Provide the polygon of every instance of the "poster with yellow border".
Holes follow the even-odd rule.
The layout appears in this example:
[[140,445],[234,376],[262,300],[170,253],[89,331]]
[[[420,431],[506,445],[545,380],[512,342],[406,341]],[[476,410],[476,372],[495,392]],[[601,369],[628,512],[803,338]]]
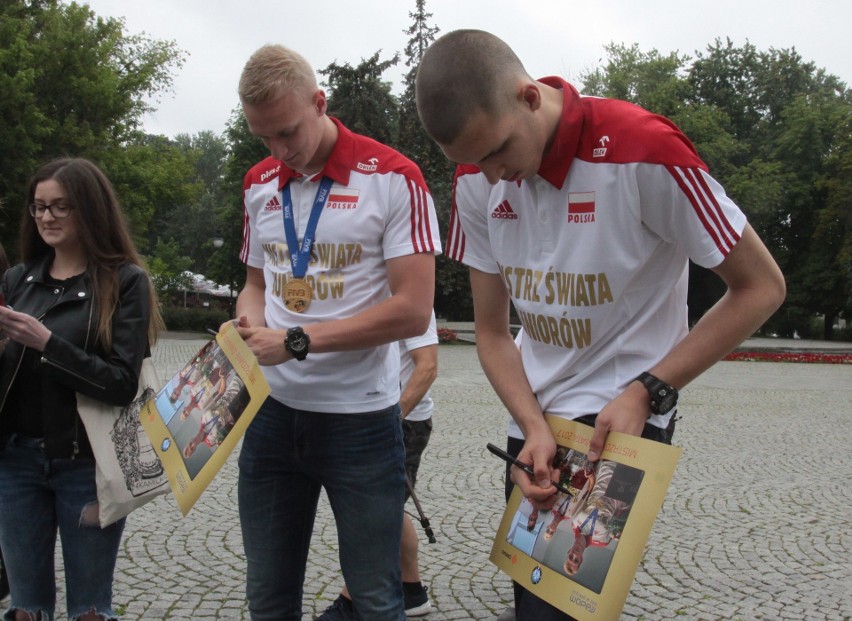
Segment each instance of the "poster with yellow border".
[[490,560],[513,579],[545,601],[581,621],[619,619],[653,524],[660,509],[681,453],[680,448],[615,432],[610,433],[600,460],[592,465],[586,458],[593,427],[547,415],[558,446],[553,467],[560,469],[560,481],[567,492],[558,492],[555,504],[548,510],[536,511],[515,486],[493,543]]
[[221,468],[271,390],[255,358],[232,325],[228,324],[213,340],[203,346],[154,398],[148,401],[140,414],[140,420],[164,467],[179,508],[185,516]]

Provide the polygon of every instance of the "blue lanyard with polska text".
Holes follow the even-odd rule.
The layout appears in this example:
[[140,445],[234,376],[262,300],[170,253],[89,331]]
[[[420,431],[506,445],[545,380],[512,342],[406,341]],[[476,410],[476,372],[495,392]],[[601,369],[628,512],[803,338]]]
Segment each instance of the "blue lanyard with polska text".
[[315,233],[320,215],[327,200],[333,181],[330,177],[323,177],[319,184],[301,245],[299,244],[294,220],[292,200],[289,185],[289,179],[282,190],[283,216],[285,235],[290,255],[292,274],[294,278],[303,278],[306,274]]

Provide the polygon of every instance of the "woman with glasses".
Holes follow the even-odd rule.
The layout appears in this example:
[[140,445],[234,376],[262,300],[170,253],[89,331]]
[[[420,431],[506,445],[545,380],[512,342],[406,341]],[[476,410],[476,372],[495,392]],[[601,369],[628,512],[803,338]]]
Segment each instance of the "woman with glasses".
[[9,339],[0,359],[0,547],[11,583],[11,606],[4,618],[17,621],[54,619],[56,588],[54,561],[56,534],[60,534],[64,560],[68,618],[84,620],[116,619],[112,606],[112,581],[124,519],[102,529],[99,523],[94,456],[76,405],[77,392],[113,405],[128,405],[136,394],[141,366],[162,324],[152,284],[131,239],[111,184],[97,166],[84,159],[58,159],[43,166],[31,181],[19,240],[23,262],[9,269],[1,281],[7,307],[0,308],[0,335]]

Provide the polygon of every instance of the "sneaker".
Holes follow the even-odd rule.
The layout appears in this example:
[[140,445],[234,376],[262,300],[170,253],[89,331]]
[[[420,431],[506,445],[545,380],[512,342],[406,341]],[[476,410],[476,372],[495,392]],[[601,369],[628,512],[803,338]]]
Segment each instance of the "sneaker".
[[321,615],[314,617],[315,621],[358,621],[359,619],[355,611],[352,601],[341,594]]
[[428,587],[424,585],[422,590],[416,595],[411,595],[405,594],[404,599],[405,613],[407,617],[415,617],[427,615],[431,610],[432,606],[427,594]]

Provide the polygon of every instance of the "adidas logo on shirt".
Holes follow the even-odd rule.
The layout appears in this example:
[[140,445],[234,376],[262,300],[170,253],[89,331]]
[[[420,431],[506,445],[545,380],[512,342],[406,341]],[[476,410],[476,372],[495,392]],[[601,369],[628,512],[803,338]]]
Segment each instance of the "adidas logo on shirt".
[[279,211],[283,208],[276,194],[266,204],[263,211]]
[[518,216],[513,210],[508,200],[503,200],[491,214],[491,217],[495,219],[518,220]]

